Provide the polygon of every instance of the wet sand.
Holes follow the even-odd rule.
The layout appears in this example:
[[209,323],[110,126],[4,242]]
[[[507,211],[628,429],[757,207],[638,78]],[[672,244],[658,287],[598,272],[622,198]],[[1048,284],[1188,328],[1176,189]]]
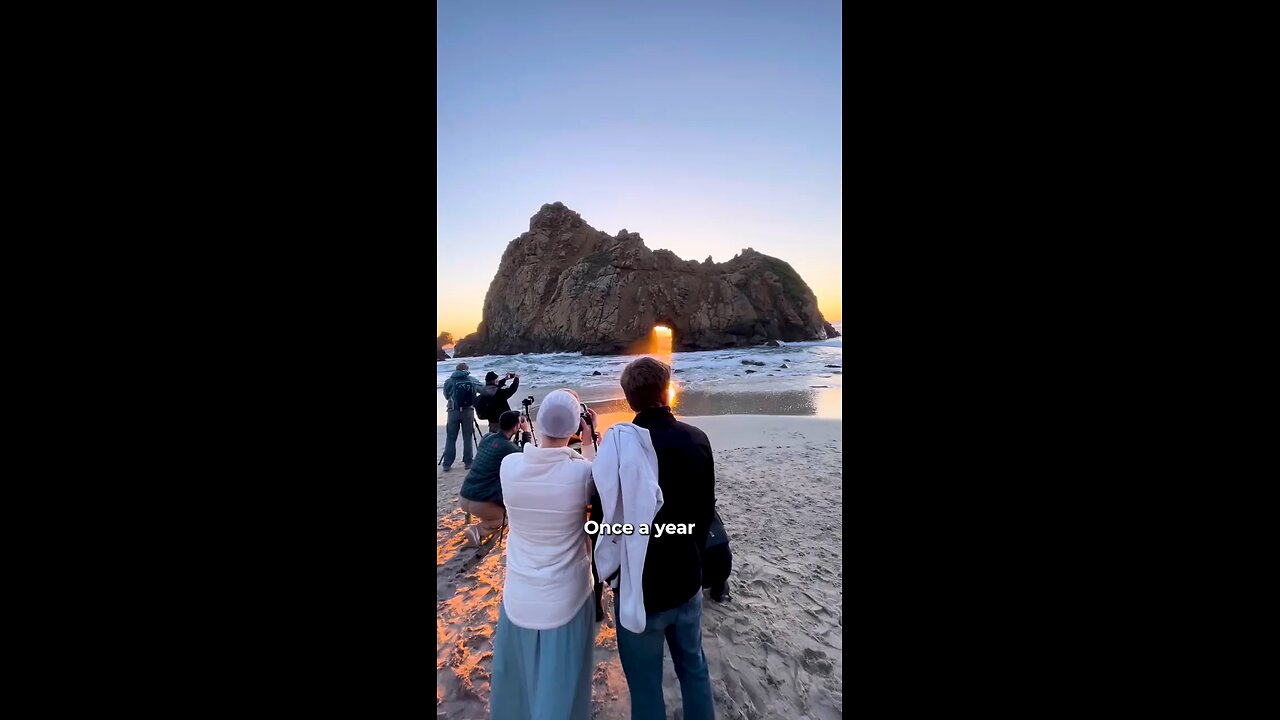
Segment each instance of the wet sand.
[[[840,420],[842,413],[842,386],[828,378],[817,376],[807,380],[808,387],[790,387],[763,391],[759,385],[717,388],[713,390],[681,389],[674,400],[673,409],[677,415],[704,417],[708,416],[753,414],[768,415],[797,415]],[[583,401],[601,416],[602,428],[620,421],[630,421],[634,416],[619,388],[603,389],[586,389],[570,386],[563,386],[578,392]],[[508,403],[513,410],[522,411],[521,399],[532,396],[535,402],[529,407],[536,426],[538,407],[545,396],[560,387],[547,386],[529,390],[521,389]],[[446,404],[441,393],[437,392],[437,425],[442,426],[446,421]],[[481,420],[481,429],[488,428]]]
[[[783,397],[794,414],[689,416],[682,408],[751,408],[770,401],[759,397],[700,399],[692,391],[677,399],[676,414],[707,432],[715,452],[718,507],[729,535],[735,564],[729,583],[732,600],[722,605],[704,599],[703,634],[719,719],[793,718],[823,720],[842,717],[841,421],[818,416],[833,411],[809,393]],[[457,505],[457,492],[465,474],[460,459],[449,474],[437,468],[437,717],[459,720],[488,718],[489,671],[505,562],[504,547],[496,540],[480,550],[465,547],[461,533],[465,517]],[[630,697],[619,661],[609,597],[610,616],[599,625],[594,656],[593,718],[628,719]],[[678,684],[668,656],[664,660],[664,691],[668,717],[682,718]],[[624,404],[598,403],[602,427],[634,417]],[[444,427],[437,427],[436,459],[443,449]]]

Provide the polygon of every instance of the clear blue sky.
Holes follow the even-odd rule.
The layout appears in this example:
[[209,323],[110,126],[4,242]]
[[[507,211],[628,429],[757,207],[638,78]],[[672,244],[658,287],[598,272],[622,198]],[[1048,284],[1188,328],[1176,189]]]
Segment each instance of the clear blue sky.
[[460,337],[476,329],[485,292],[508,242],[528,229],[528,220],[545,202],[562,201],[598,230],[639,232],[651,249],[666,248],[685,259],[725,261],[746,246],[789,261],[813,289],[828,320],[841,319],[840,264],[842,237],[841,7],[837,1],[653,2],[493,2],[482,0],[441,0],[437,5],[437,205],[438,329]]

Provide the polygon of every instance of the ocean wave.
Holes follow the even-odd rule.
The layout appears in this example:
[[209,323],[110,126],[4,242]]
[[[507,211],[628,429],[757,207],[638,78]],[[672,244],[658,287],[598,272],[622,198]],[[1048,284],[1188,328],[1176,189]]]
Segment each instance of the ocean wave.
[[[766,378],[772,389],[807,386],[815,376],[831,386],[841,386],[843,337],[822,341],[785,343],[777,347],[757,347],[652,355],[671,365],[678,388],[710,391],[720,387],[739,389],[743,384],[758,385]],[[521,376],[521,385],[529,387],[567,386],[586,390],[618,386],[622,370],[628,363],[642,355],[614,356],[584,356],[580,353],[542,353],[532,354],[466,357],[462,359],[470,366],[472,375],[482,380],[485,373],[491,370],[500,374],[517,371]],[[437,389],[442,388],[445,381],[454,371],[457,361],[451,360],[437,362]]]

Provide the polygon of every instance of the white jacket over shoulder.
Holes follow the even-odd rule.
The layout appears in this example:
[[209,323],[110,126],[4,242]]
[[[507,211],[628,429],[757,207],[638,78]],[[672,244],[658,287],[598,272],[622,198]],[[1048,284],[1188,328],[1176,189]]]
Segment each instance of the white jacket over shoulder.
[[[604,525],[629,524],[637,531],[632,534],[601,534],[596,543],[595,562],[600,578],[605,579],[620,571],[619,623],[630,632],[639,633],[645,631],[646,619],[643,592],[643,575],[649,535],[638,532],[639,525],[650,525],[664,501],[658,482],[658,460],[648,430],[631,423],[620,423],[612,426],[604,437],[592,467],[593,478],[600,497]],[[613,588],[619,588],[619,581],[612,582]]]

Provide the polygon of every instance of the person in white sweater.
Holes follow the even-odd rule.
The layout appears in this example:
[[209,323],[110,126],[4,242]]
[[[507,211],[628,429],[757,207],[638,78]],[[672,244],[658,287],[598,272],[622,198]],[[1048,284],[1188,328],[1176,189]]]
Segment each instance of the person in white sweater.
[[[503,720],[539,720],[548,719],[587,720],[590,715],[592,659],[595,619],[590,542],[584,528],[593,487],[591,463],[595,453],[591,443],[583,442],[583,456],[567,447],[571,436],[580,431],[585,439],[592,430],[581,418],[578,395],[568,390],[556,390],[546,396],[538,408],[536,420],[542,441],[539,447],[530,446],[503,458],[500,471],[502,494],[508,515],[507,559],[503,595],[494,642],[490,705],[492,718]],[[593,428],[596,414],[588,410]]]

